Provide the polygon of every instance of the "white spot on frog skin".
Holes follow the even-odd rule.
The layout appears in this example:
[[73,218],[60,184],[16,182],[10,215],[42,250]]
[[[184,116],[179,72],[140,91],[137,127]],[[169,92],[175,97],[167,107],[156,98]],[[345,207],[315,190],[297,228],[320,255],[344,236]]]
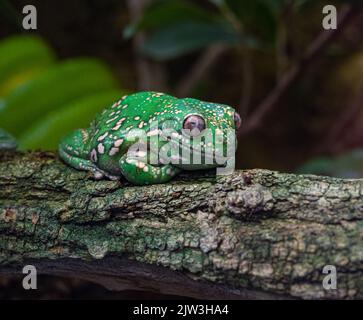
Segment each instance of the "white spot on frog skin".
[[150,131],[145,135],[150,136],[158,135],[159,134],[159,130],[157,129],[153,129],[155,130]]
[[114,142],[115,147],[119,147],[123,142],[123,139],[119,139]]
[[105,149],[103,144],[101,143],[99,143],[98,146],[98,152],[99,154],[103,154],[104,153],[104,149]]
[[110,156],[112,156],[118,153],[119,149],[119,148],[112,147],[109,153]]
[[117,130],[121,127],[121,124],[117,124],[116,126],[111,129],[114,130],[116,131]]
[[180,160],[180,156],[178,155],[172,155],[171,158],[171,160],[176,162]]
[[106,121],[107,124],[111,122],[112,122],[117,119],[117,115],[116,117],[110,119]]
[[145,157],[147,153],[145,152],[147,151],[138,151],[136,154],[137,157],[141,158]]
[[128,105],[126,104],[121,108],[124,109],[128,107]]
[[82,135],[82,140],[84,144],[86,142],[88,138],[88,134],[87,130],[83,130],[81,131]]
[[152,94],[152,97],[160,97],[164,95],[165,94],[161,93],[157,92],[157,93]]
[[101,141],[105,139],[106,136],[107,138],[108,132],[104,133],[106,134],[101,135],[98,139],[98,141]]
[[94,177],[97,181],[98,180],[102,179],[104,175],[100,172],[99,171],[95,171],[94,173]]
[[140,128],[142,128],[144,124],[144,122],[142,120],[138,126]]
[[141,117],[138,116],[134,117],[134,120],[139,120],[140,118]]
[[142,162],[138,162],[137,166],[139,167],[137,168],[143,169],[146,165],[146,164]]
[[94,149],[93,148],[90,154],[90,158],[92,162],[97,162],[97,151]]

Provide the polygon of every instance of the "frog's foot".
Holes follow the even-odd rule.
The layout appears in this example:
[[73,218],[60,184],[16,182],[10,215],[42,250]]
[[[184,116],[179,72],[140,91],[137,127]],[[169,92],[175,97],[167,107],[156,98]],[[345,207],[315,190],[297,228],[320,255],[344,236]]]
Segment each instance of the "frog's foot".
[[100,179],[106,175],[106,174],[99,169],[97,167],[89,158],[88,150],[86,144],[88,138],[88,134],[86,130],[82,129],[78,129],[67,136],[62,141],[59,146],[59,154],[63,161],[64,161],[69,165],[79,170],[91,171],[96,179]]
[[83,158],[77,155],[74,155],[66,149],[62,148],[59,148],[59,154],[62,159],[63,160],[68,164],[73,167],[79,170],[82,170],[95,172],[97,169],[95,165],[89,160]]
[[164,183],[170,180],[180,172],[181,170],[169,164],[161,166],[154,166],[143,162],[136,158],[127,157],[126,155],[121,158],[119,164],[123,175],[127,180],[135,184],[142,185],[151,184]]
[[91,170],[93,173],[95,179],[98,180],[99,180],[105,177],[111,180],[115,181],[120,179],[120,177],[118,176],[111,175],[108,173],[98,168],[93,169],[95,170]]
[[119,180],[119,178],[120,177],[111,175],[104,171],[100,169],[93,163],[89,160],[81,158],[77,156],[74,156],[68,153],[62,149],[60,149],[59,152],[60,156],[66,163],[79,170],[83,170],[88,171],[92,173],[95,180],[100,180],[104,178],[105,177],[109,178],[111,180]]

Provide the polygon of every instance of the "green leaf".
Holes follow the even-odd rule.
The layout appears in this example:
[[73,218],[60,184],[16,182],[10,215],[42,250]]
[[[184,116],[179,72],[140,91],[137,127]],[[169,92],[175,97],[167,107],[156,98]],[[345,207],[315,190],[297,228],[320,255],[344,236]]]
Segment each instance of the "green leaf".
[[147,8],[142,18],[137,24],[127,26],[124,30],[124,37],[127,38],[131,37],[137,32],[142,30],[151,31],[156,29],[167,28],[168,26],[187,21],[198,22],[213,22],[221,18],[216,14],[214,14],[204,9],[189,1],[177,0],[168,0],[166,1],[159,1]]
[[82,58],[71,60],[52,67],[40,76],[19,87],[3,100],[0,100],[0,126],[12,133],[17,137],[32,125],[32,123],[51,111],[59,109],[72,101],[91,94],[95,92],[103,92],[117,87],[116,81],[107,66],[97,60]]
[[55,56],[52,50],[37,36],[30,36],[18,35],[6,39],[0,42],[0,97],[5,95],[18,86],[41,73],[47,68],[55,62]]
[[260,0],[246,0],[242,1],[226,0],[226,4],[229,7],[242,23],[247,33],[257,36],[261,39],[269,42],[274,41],[276,35],[279,16],[280,11],[284,2],[279,0],[274,1]]
[[249,45],[257,45],[252,39],[246,37],[242,39],[229,25],[220,23],[194,23],[183,23],[173,25],[166,29],[157,30],[148,37],[141,49],[143,53],[157,60],[162,60],[175,58],[213,44],[222,43],[230,45],[235,45],[244,40]]
[[60,110],[52,112],[41,118],[26,131],[20,138],[20,145],[22,149],[29,149],[42,148],[48,150],[56,150],[62,137],[78,128],[85,128],[89,127],[90,122],[94,119],[97,112],[99,112],[127,93],[125,91],[115,90],[94,94],[77,100],[65,106]]
[[316,158],[309,161],[298,169],[297,173],[324,175],[345,178],[359,178],[363,177],[363,149],[358,149],[351,152],[333,158],[323,157]]
[[221,7],[225,5],[226,3],[226,1],[224,0],[210,0],[210,2],[211,2],[215,5],[219,7]]

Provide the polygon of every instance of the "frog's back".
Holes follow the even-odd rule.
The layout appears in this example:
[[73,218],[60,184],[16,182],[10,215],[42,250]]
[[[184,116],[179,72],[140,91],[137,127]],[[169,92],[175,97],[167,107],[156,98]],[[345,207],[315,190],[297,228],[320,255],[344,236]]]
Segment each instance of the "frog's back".
[[176,98],[165,94],[154,92],[141,92],[131,95],[125,96],[108,108],[105,109],[102,113],[97,116],[95,121],[93,124],[95,135],[99,136],[106,133],[106,132],[113,133],[120,135],[125,135],[127,131],[133,128],[144,128],[153,119],[164,110],[166,106],[176,100]]
[[125,96],[98,115],[95,120],[91,125],[90,132],[90,158],[99,168],[110,171],[117,174],[119,168],[118,161],[121,156],[127,152],[129,146],[125,138],[126,134],[132,129],[147,129],[148,124],[156,118],[158,114],[162,113],[168,105],[172,105],[176,98],[165,94],[154,92],[142,92]]

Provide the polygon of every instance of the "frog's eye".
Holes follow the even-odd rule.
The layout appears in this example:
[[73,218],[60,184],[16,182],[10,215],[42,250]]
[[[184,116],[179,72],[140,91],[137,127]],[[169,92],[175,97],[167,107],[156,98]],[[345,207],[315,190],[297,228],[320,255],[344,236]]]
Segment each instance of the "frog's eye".
[[200,134],[206,127],[205,121],[201,116],[195,115],[189,115],[184,121],[183,125],[183,129],[189,130],[191,136],[196,136]]
[[236,111],[234,114],[234,120],[235,126],[237,130],[240,128],[242,121],[240,116]]

